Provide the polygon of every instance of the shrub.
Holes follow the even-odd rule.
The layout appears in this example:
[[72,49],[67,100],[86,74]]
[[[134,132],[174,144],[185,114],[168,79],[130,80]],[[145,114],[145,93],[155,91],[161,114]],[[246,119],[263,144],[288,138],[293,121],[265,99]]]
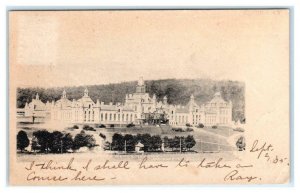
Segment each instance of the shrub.
[[115,126],[116,125],[112,124],[111,123],[110,128],[114,128]]
[[128,128],[133,127],[136,125],[132,123],[129,123],[126,127]]
[[85,130],[89,130],[87,129],[91,126],[87,125],[84,125],[82,129]]
[[90,131],[96,131],[96,129],[94,129],[94,128],[87,125],[86,124],[83,128],[83,130]]
[[185,130],[188,132],[190,132],[194,131],[194,129],[189,127]]
[[172,128],[172,131],[179,132],[183,132],[185,131],[181,128]]
[[190,123],[186,123],[187,128],[188,127],[191,127],[191,124]]
[[236,144],[236,148],[237,147],[239,151],[241,151],[245,150],[246,145],[245,140],[246,139],[242,136],[237,140]]
[[203,123],[199,123],[198,126],[198,128],[204,128],[204,124]]
[[99,125],[99,128],[105,128],[107,127],[103,124]]
[[106,138],[106,136],[104,134],[100,133],[99,136],[105,140]]
[[212,126],[213,129],[217,129],[217,126],[215,125]]
[[76,124],[75,126],[74,124],[73,129],[79,129],[79,128]]

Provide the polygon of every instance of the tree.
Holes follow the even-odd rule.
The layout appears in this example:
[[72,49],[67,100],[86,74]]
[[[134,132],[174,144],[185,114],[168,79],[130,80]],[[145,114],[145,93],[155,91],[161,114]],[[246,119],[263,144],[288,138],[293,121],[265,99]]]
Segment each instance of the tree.
[[51,145],[53,140],[52,138],[52,134],[46,130],[39,130],[34,132],[33,133],[33,137],[34,135],[37,139],[37,143],[40,145],[40,151],[43,152],[48,153],[49,149],[51,149]]
[[177,149],[180,147],[180,137],[176,136],[172,139],[171,138],[170,144],[170,148],[172,148],[172,152],[174,148]]
[[69,133],[65,134],[62,138],[62,144],[63,152],[68,152],[66,151],[72,149],[73,145],[74,142],[71,134]]
[[17,149],[21,150],[21,152],[23,152],[25,148],[29,146],[29,140],[26,132],[22,130],[18,132],[17,137]]
[[56,153],[58,153],[62,151],[63,142],[62,140],[63,134],[59,131],[54,131],[52,134],[52,140],[53,138],[50,148],[51,148],[51,152]]
[[126,141],[126,151],[134,151],[135,149],[136,142],[136,138],[132,135],[130,134],[126,134],[124,137],[124,141]]
[[94,135],[86,135],[85,140],[86,147],[90,148],[96,146],[96,141],[94,137],[92,136]]
[[188,135],[185,139],[184,142],[185,140],[185,147],[186,147],[189,152],[191,148],[195,146],[196,142],[193,136],[192,135]]
[[76,150],[82,147],[86,147],[90,148],[95,146],[96,145],[96,141],[92,135],[87,135],[83,129],[80,133],[75,136],[73,145],[73,149]]
[[115,133],[112,138],[112,148],[113,150],[122,151],[124,150],[125,141],[123,136],[121,134]]
[[149,147],[153,150],[159,150],[157,149],[161,148],[162,142],[162,140],[160,136],[158,135],[153,135],[155,136],[151,136],[150,143],[151,143],[151,147]]
[[237,147],[239,151],[244,151],[246,146],[245,139],[242,135],[237,141],[236,143],[236,147]]
[[111,150],[111,143],[107,141],[104,143],[104,150]]
[[38,150],[40,151],[40,144],[39,146],[38,141],[36,137],[34,136],[33,135],[31,142],[31,148],[34,152]]
[[166,148],[170,147],[170,139],[166,136],[163,138],[164,146]]
[[144,146],[144,151],[149,151],[149,150],[151,147],[151,135],[149,134],[142,134],[141,137],[141,142]]

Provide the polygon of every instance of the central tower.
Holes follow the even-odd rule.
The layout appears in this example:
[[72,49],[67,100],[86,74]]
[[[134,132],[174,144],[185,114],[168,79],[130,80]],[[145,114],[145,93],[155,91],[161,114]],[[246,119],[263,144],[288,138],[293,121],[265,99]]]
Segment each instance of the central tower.
[[146,92],[146,88],[143,78],[144,77],[140,77],[138,81],[138,83],[136,87],[136,93],[145,93]]

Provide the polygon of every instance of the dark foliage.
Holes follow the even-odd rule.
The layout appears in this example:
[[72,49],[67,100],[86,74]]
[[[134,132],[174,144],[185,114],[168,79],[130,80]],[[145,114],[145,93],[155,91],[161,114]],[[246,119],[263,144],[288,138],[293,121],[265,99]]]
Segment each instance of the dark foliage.
[[200,128],[204,128],[204,124],[203,123],[199,123],[197,127]]
[[29,140],[26,132],[22,130],[18,132],[17,137],[17,149],[21,150],[21,152],[23,152],[25,148],[29,146]]
[[33,132],[33,136],[36,137],[37,141],[37,143],[39,146],[39,148],[40,152],[44,153],[48,153],[51,149],[50,149],[52,145],[53,139],[53,135],[49,132],[46,130],[40,130]]
[[95,131],[97,130],[92,127],[88,125],[84,125],[83,128],[83,130],[88,131]]
[[[126,134],[124,137],[124,142],[125,140],[126,142],[126,151],[133,151],[135,150],[135,146],[137,142],[135,137],[134,136],[130,134]],[[125,142],[124,143],[125,146]]]
[[132,123],[131,123],[126,126],[127,128],[134,127],[136,125]]
[[239,151],[244,151],[246,146],[245,139],[242,135],[237,141],[236,143],[236,147],[237,147]]
[[62,138],[62,148],[63,152],[67,152],[69,150],[73,148],[73,144],[74,142],[71,134],[69,133],[65,134]]
[[73,129],[79,129],[79,128],[76,124],[75,126],[74,124]]
[[93,136],[91,135],[86,134],[83,129],[80,133],[75,136],[73,145],[73,149],[76,150],[77,150],[82,147],[86,147],[90,148],[95,146],[96,144],[96,142]]
[[196,142],[193,136],[192,135],[188,135],[185,139],[184,142],[185,140],[185,146],[187,150],[189,150],[193,147],[195,146]]
[[188,132],[193,132],[194,130],[194,129],[189,127],[185,130]]
[[52,139],[53,139],[51,144],[50,147],[52,153],[58,153],[62,151],[63,141],[62,142],[63,135],[62,133],[58,131],[54,131],[52,134]]
[[99,136],[103,139],[105,140],[106,139],[106,135],[105,135],[102,133],[100,133]]
[[185,131],[181,128],[172,128],[172,131],[179,132],[183,132]]
[[120,151],[124,151],[125,147],[124,149],[125,141],[123,135],[116,133],[115,133],[112,138],[112,142],[111,147],[112,145],[112,150]]

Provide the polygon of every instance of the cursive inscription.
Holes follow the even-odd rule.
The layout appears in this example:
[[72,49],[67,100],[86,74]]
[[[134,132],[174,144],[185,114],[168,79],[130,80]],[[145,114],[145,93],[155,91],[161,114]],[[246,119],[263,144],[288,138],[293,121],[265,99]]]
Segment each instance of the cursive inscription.
[[224,181],[244,181],[251,182],[256,179],[260,179],[258,177],[254,176],[246,176],[239,174],[239,171],[237,170],[233,170],[227,174],[224,178]]
[[259,143],[258,140],[256,140],[253,142],[252,149],[251,147],[250,152],[258,152],[257,160],[258,159],[259,159],[263,153],[270,152],[268,151],[273,151],[273,146],[271,144],[267,144],[265,141],[263,144],[259,145],[257,144]]

